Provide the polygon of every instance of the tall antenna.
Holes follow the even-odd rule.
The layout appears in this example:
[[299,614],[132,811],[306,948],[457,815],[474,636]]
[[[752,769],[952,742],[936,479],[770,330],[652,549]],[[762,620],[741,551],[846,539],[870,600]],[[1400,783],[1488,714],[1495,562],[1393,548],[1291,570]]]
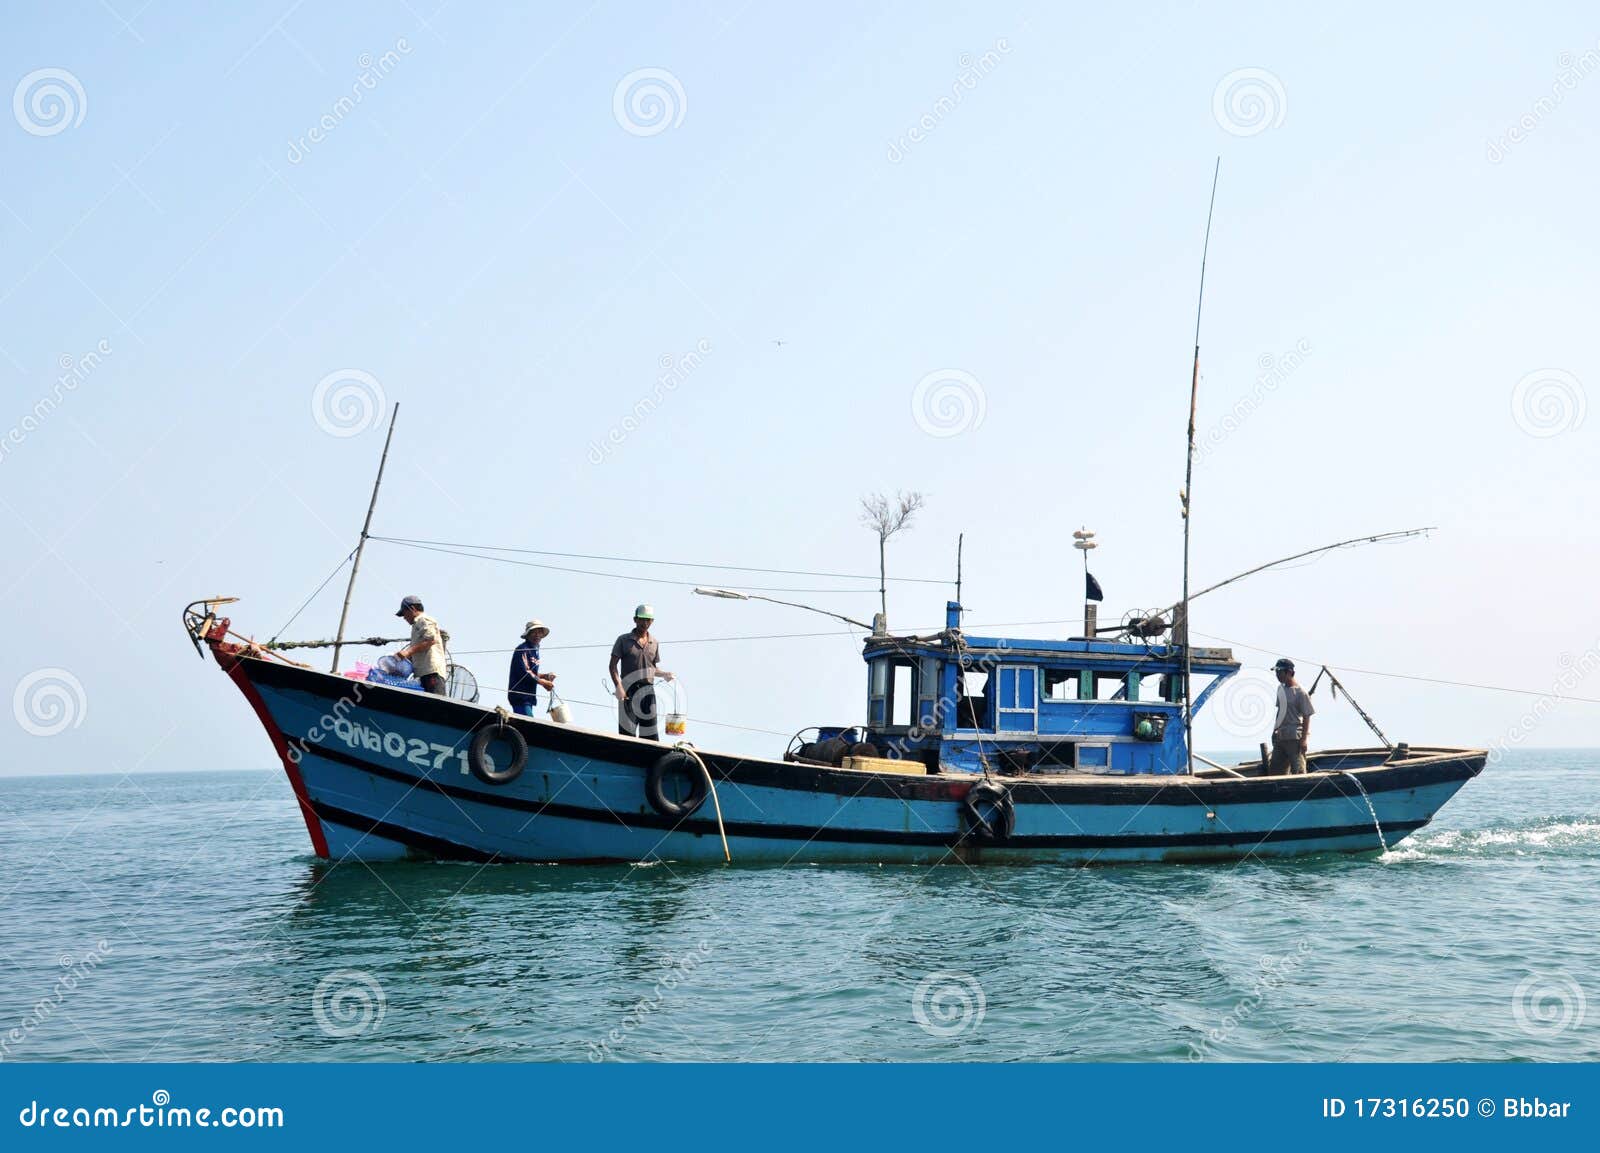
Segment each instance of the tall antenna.
[[1183,547],[1183,595],[1178,638],[1184,650],[1183,710],[1189,774],[1194,774],[1194,758],[1192,728],[1192,648],[1189,637],[1190,563],[1190,516],[1197,402],[1201,322],[1206,266],[1216,191],[1220,170],[1220,155],[1215,164],[1201,261],[1195,332],[1195,344],[1188,423],[1185,483],[1181,495],[1182,515],[1184,524]]
[[960,604],[962,599],[962,556],[964,541],[964,533],[959,533],[958,539],[955,590],[957,603]]

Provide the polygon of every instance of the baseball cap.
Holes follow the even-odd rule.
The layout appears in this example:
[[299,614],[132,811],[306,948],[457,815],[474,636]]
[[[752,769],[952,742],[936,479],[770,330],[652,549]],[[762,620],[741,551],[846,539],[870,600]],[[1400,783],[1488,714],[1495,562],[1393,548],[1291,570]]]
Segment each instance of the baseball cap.
[[401,602],[400,608],[395,615],[402,616],[407,609],[412,608],[419,610],[423,610],[423,603],[421,599],[414,595],[408,595],[403,598]]
[[633,615],[635,619],[641,619],[653,620],[655,616],[652,606],[648,604],[639,604],[634,611]]

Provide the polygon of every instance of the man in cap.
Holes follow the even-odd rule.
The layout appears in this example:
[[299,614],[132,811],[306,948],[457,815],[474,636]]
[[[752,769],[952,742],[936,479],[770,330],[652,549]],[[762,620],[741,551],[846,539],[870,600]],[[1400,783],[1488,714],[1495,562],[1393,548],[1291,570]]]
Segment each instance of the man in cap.
[[1295,679],[1295,665],[1287,658],[1280,658],[1274,667],[1279,684],[1276,700],[1276,713],[1272,736],[1272,749],[1269,771],[1272,775],[1307,773],[1306,756],[1309,741],[1310,719],[1315,710],[1308,695]]
[[402,659],[410,660],[423,689],[430,694],[446,695],[447,657],[444,636],[437,622],[423,611],[423,603],[419,597],[411,595],[403,598],[397,616],[405,620],[411,627],[411,641],[395,654]]
[[673,679],[673,674],[659,667],[659,645],[650,632],[655,615],[649,604],[639,604],[634,611],[634,629],[616,638],[610,657],[609,673],[619,705],[619,733],[659,741],[659,727],[653,683],[658,676],[669,681]]
[[540,686],[553,691],[555,675],[540,672],[540,643],[551,631],[538,618],[525,623],[522,642],[512,653],[508,685],[508,700],[512,709],[519,714],[529,716],[536,715],[537,691]]

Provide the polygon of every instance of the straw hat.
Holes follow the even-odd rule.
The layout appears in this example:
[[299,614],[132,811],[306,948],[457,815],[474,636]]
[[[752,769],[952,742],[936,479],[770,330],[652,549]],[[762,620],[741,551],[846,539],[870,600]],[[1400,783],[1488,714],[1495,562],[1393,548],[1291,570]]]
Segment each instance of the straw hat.
[[521,635],[525,638],[535,630],[543,630],[547,636],[551,630],[542,622],[536,618],[528,621],[525,625]]

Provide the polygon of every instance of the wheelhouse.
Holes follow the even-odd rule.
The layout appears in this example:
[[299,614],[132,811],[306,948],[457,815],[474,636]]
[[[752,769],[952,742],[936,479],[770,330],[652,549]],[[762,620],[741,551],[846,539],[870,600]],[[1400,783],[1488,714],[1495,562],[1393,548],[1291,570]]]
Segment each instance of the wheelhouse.
[[[931,636],[872,635],[862,653],[868,666],[866,742],[878,756],[924,761],[930,771],[1026,773],[1167,774],[1187,772],[1188,759],[1182,715],[1184,660],[1183,646],[1092,639],[1030,640],[968,636],[960,629],[960,605],[948,603],[946,629]],[[1196,710],[1239,666],[1227,648],[1192,648],[1191,676],[1207,680],[1193,702]],[[850,730],[826,730],[824,736],[847,736]]]

